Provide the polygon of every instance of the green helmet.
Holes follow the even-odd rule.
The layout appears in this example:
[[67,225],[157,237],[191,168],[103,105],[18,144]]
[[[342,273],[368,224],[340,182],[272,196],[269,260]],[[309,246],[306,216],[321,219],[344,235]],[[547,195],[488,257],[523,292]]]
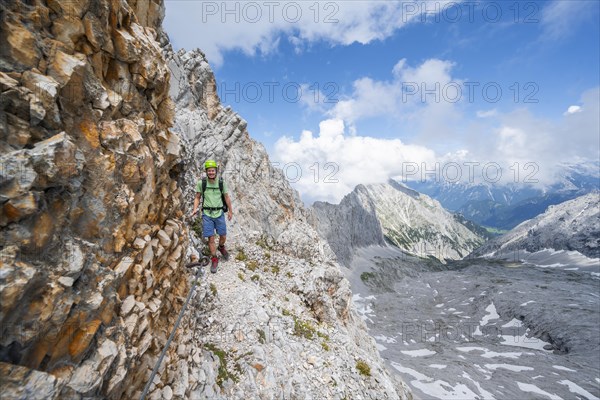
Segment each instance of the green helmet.
[[213,160],[207,160],[205,163],[205,170],[211,168],[218,168],[217,162]]

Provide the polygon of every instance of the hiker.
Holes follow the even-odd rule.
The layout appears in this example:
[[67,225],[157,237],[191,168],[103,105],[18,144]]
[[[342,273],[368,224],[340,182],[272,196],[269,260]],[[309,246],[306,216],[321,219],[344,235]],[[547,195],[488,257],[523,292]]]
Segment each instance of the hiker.
[[215,229],[219,237],[219,244],[218,249],[225,261],[229,260],[229,254],[225,248],[226,236],[226,232],[225,211],[226,211],[228,220],[232,220],[232,208],[226,184],[220,176],[217,180],[218,164],[213,160],[207,160],[205,163],[205,169],[207,177],[199,181],[196,186],[196,195],[194,201],[193,211],[191,217],[193,218],[198,211],[198,207],[201,203],[202,217],[202,226],[203,236],[208,238],[209,248],[211,255],[211,273],[217,273],[218,259],[216,252],[215,235]]

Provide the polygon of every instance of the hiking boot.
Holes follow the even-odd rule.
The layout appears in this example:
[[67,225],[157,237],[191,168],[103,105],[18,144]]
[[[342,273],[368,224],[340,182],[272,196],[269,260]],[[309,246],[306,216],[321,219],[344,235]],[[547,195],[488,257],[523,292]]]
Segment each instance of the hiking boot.
[[229,253],[226,250],[224,244],[223,246],[219,246],[218,249],[221,254],[223,259],[226,261],[228,261],[229,257]]
[[216,273],[217,271],[218,263],[218,259],[215,255],[212,259],[211,267],[210,269],[211,273]]

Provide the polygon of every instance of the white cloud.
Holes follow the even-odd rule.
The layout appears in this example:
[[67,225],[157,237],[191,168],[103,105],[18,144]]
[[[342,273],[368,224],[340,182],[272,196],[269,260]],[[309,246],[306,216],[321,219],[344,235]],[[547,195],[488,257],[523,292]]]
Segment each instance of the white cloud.
[[[201,47],[214,68],[222,64],[224,51],[239,50],[247,54],[267,54],[277,49],[281,37],[287,38],[292,44],[297,52],[302,52],[303,44],[323,41],[335,45],[366,44],[376,40],[382,40],[390,36],[397,30],[420,17],[420,12],[428,10],[419,3],[417,7],[407,8],[411,3],[404,1],[358,1],[324,2],[283,1],[279,2],[205,1],[166,1],[165,29],[176,47],[190,49]],[[439,10],[453,1],[445,0],[435,3]]]
[[[276,143],[274,157],[293,179],[298,168],[302,171],[300,179],[292,185],[298,189],[305,201],[324,200],[337,203],[358,184],[384,182],[390,177],[401,179],[403,175],[408,180],[426,178],[428,170],[439,179],[444,178],[444,166],[455,162],[459,167],[460,176],[464,181],[510,183],[533,183],[542,186],[554,183],[560,164],[600,159],[600,87],[582,93],[579,111],[568,115],[559,120],[539,118],[524,108],[507,113],[495,112],[494,119],[476,119],[461,127],[445,124],[444,135],[451,137],[462,135],[454,150],[441,155],[436,142],[426,141],[410,144],[397,139],[381,139],[358,135],[349,137],[346,133],[347,127],[341,118],[333,118],[322,121],[317,137],[311,131],[303,131],[298,141],[288,137],[280,138]],[[442,125],[448,120],[441,116],[434,124]],[[448,176],[454,176],[455,170],[449,168]],[[329,182],[325,180],[326,176],[339,182]]]
[[550,2],[542,9],[541,18],[541,24],[544,36],[543,39],[552,41],[562,39],[567,37],[586,19],[592,17],[597,19],[597,11],[598,3],[595,1],[581,0],[555,0]]
[[289,179],[294,180],[299,165],[301,172],[301,178],[293,184],[305,201],[324,200],[337,203],[357,185],[381,182],[385,182],[389,177],[402,175],[408,163],[435,163],[435,155],[433,151],[423,146],[405,144],[400,139],[382,139],[360,136],[346,136],[344,122],[339,119],[329,119],[321,122],[319,126],[319,134],[315,137],[311,131],[303,131],[298,141],[283,136],[275,145],[275,159],[287,174]]
[[410,67],[405,59],[401,59],[394,67],[392,71],[392,79],[388,81],[377,81],[367,77],[361,78],[353,82],[353,89],[351,94],[337,103],[327,114],[330,118],[343,119],[353,130],[353,125],[360,119],[375,117],[395,117],[400,119],[421,121],[421,131],[440,132],[441,127],[437,123],[441,118],[446,123],[457,115],[454,105],[456,96],[457,90],[461,86],[462,80],[452,79],[450,72],[455,64],[449,61],[434,59],[429,59],[415,67]]
[[[499,114],[495,120],[497,125],[478,125],[471,130],[466,141],[469,145],[469,151],[474,160],[489,162],[498,162],[506,170],[502,182],[514,181],[514,173],[510,171],[510,167],[519,166],[521,178],[536,169],[535,178],[543,185],[555,182],[559,164],[600,159],[600,96],[600,87],[583,92],[580,101],[583,106],[570,107],[571,112],[565,113],[563,118],[558,120],[539,118],[526,109],[518,109],[509,113]],[[525,165],[534,165],[526,170]]]
[[494,117],[498,115],[498,113],[497,109],[493,109],[489,110],[485,110],[487,111],[480,110],[476,112],[477,117],[480,118],[487,118]]
[[576,105],[571,105],[573,106],[569,106],[567,110],[564,114],[565,115],[574,114],[582,111],[582,109],[581,107]]

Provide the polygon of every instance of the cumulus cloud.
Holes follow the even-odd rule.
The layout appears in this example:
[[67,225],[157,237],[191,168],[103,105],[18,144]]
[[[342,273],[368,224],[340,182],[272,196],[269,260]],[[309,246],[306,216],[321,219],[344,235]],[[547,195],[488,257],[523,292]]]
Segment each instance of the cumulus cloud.
[[[207,1],[167,1],[166,8],[165,28],[176,47],[190,49],[199,47],[204,51],[213,66],[222,65],[224,52],[231,50],[239,50],[247,54],[267,54],[276,50],[282,37],[291,42],[297,52],[301,52],[304,45],[320,41],[336,45],[365,44],[390,37],[395,31],[420,17],[421,8],[426,12],[426,7],[415,7],[407,8],[407,1],[359,1],[325,2],[284,1],[280,2]],[[437,3],[439,10],[453,1],[445,0]]]
[[406,144],[398,139],[380,139],[362,136],[347,136],[344,122],[339,119],[329,119],[321,122],[319,126],[319,132],[316,136],[310,131],[303,131],[298,141],[288,137],[282,137],[276,142],[274,157],[305,201],[323,200],[337,203],[358,184],[364,184],[385,182],[389,177],[402,175],[409,164],[435,163],[434,151],[423,146]]
[[[460,130],[465,130],[463,140],[454,150],[443,153],[438,151],[436,142],[417,142],[407,143],[399,139],[382,139],[359,135],[347,136],[348,127],[342,118],[329,118],[320,123],[318,135],[304,130],[297,141],[289,137],[283,137],[276,142],[274,157],[307,202],[322,200],[337,203],[358,184],[385,182],[390,177],[410,183],[411,180],[433,179],[482,183],[515,184],[531,184],[542,187],[556,182],[560,164],[600,159],[600,87],[582,93],[579,111],[564,116],[559,120],[538,117],[525,108],[517,109],[507,113],[494,112],[494,118],[475,119],[465,126],[460,128],[447,125],[445,131],[448,136],[457,135]],[[442,118],[435,123],[442,125],[448,119]]]
[[573,106],[569,106],[567,110],[564,114],[565,115],[574,114],[582,111],[582,109],[581,107],[576,105],[571,105]]
[[449,61],[436,59],[429,59],[417,66],[413,67],[409,65],[406,59],[401,59],[394,67],[392,71],[392,79],[379,81],[366,77],[358,79],[353,82],[351,94],[343,98],[332,107],[327,113],[327,117],[344,120],[353,132],[355,123],[361,119],[375,117],[394,117],[401,120],[410,121],[418,121],[419,126],[417,132],[427,136],[436,136],[445,132],[445,126],[451,121],[455,120],[459,114],[454,105],[461,100],[462,93],[461,80],[452,78],[451,71],[455,64]]
[[583,92],[580,101],[583,106],[573,106],[559,119],[548,119],[539,117],[524,108],[501,114],[487,125],[477,125],[471,128],[466,142],[472,159],[484,162],[495,162],[501,165],[506,172],[500,182],[506,183],[515,181],[513,170],[520,169],[518,183],[524,183],[522,178],[530,174],[539,185],[547,185],[556,182],[560,164],[600,159],[600,87]]

